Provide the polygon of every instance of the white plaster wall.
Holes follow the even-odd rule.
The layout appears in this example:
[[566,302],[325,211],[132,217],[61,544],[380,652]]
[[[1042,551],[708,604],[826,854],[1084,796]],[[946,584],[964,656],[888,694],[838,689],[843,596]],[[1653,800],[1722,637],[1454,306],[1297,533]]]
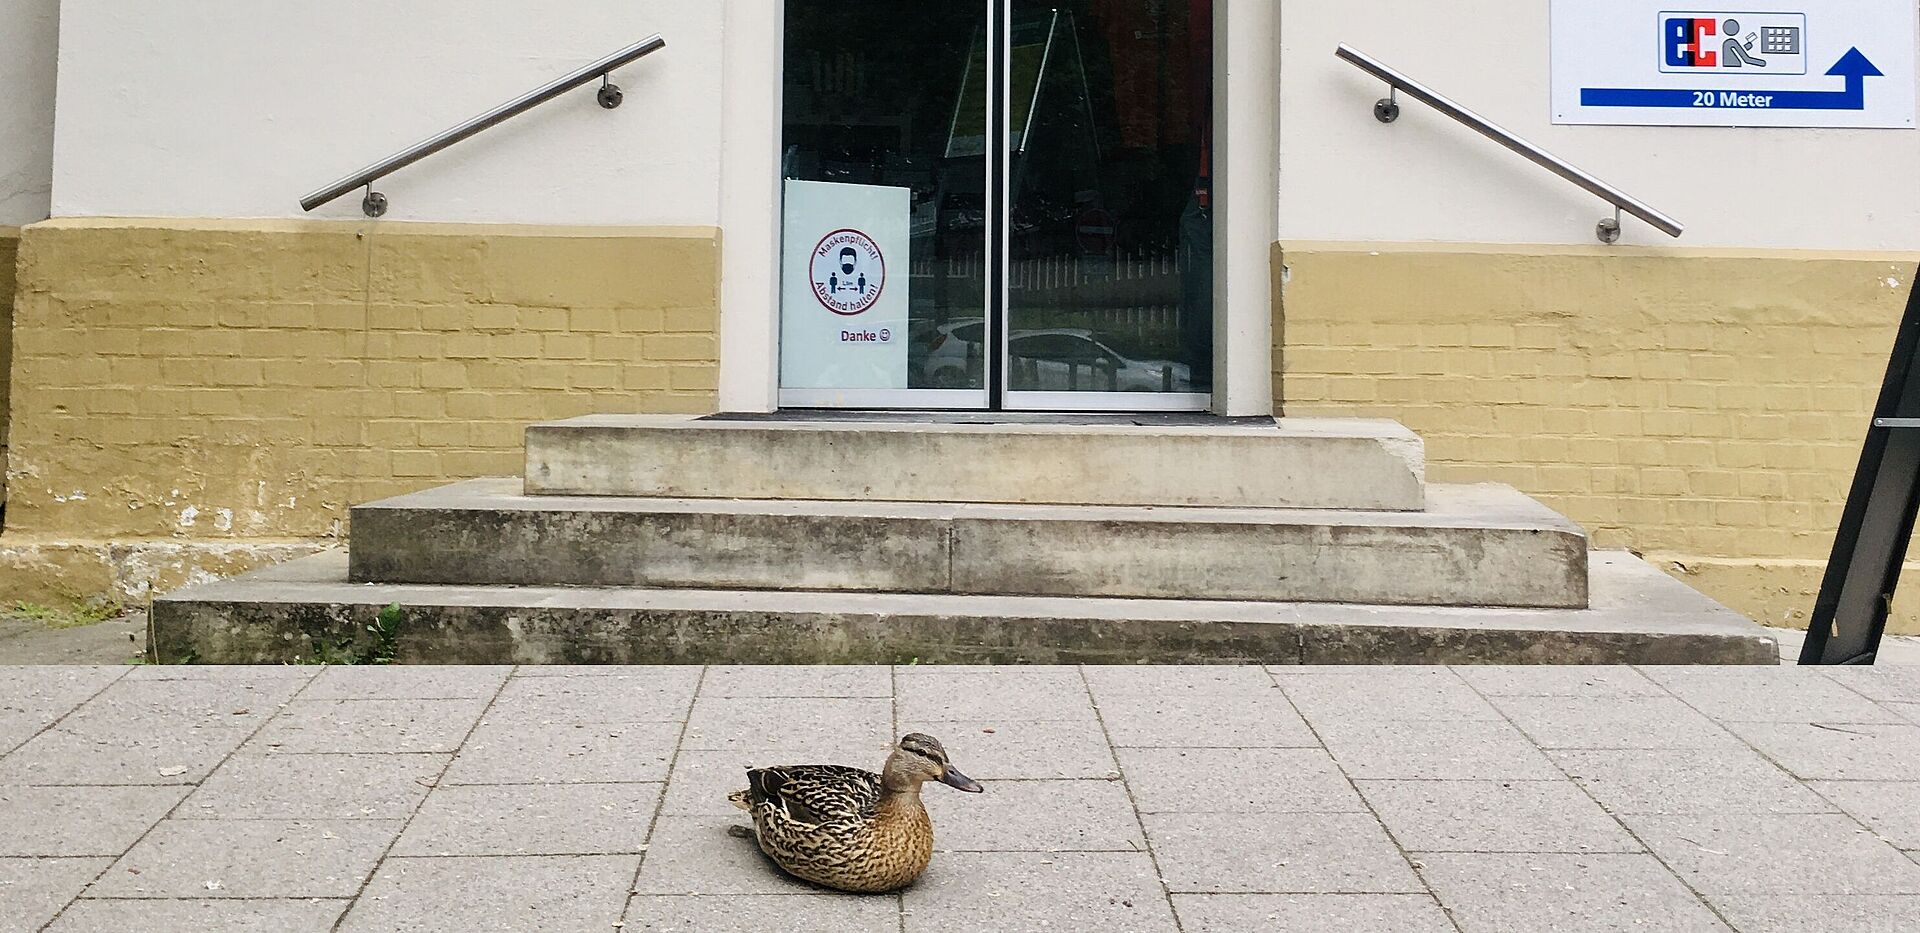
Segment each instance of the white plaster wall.
[[44,220],[49,213],[54,125],[55,66],[58,42],[59,0],[0,0],[0,226],[16,226]]
[[[388,219],[551,224],[714,224],[719,218],[721,39],[725,5],[707,0],[577,0],[565,4],[478,0],[168,0],[162,4],[105,0],[64,0],[61,12],[60,75],[52,209],[56,216],[300,217],[300,195],[655,31],[667,38],[667,48],[615,74],[627,97],[619,110],[603,112],[587,87],[391,176],[378,185],[392,200]],[[359,196],[352,194],[314,212],[315,217],[358,217]]]
[[1677,241],[1628,218],[1623,243],[1870,250],[1920,248],[1920,131],[1552,126],[1549,106],[1548,5],[1544,0],[1485,0],[1472,4],[1374,0],[1273,0],[1282,4],[1280,231],[1283,239],[1593,244],[1593,224],[1612,209],[1595,198],[1418,103],[1403,99],[1401,120],[1390,126],[1375,122],[1370,108],[1385,86],[1333,56],[1336,45],[1345,41],[1675,217],[1688,227]]

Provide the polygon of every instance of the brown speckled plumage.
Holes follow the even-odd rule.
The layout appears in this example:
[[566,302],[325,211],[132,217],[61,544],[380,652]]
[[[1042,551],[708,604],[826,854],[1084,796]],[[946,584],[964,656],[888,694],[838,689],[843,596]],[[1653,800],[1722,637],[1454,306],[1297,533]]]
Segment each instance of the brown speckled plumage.
[[910,884],[931,862],[934,828],[919,794],[926,780],[937,780],[977,793],[978,786],[947,763],[944,749],[932,738],[914,733],[903,738],[888,759],[882,774],[838,765],[781,766],[748,770],[749,786],[728,798],[753,816],[758,846],[784,870],[802,879],[841,890],[863,893],[893,891]]

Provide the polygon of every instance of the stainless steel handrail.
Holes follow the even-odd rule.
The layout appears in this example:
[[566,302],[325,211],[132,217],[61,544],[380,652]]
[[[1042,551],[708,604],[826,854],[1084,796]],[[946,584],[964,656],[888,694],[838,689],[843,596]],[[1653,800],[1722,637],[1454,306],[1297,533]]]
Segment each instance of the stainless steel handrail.
[[357,188],[368,188],[362,204],[363,210],[370,218],[384,215],[388,200],[370,187],[374,181],[514,117],[598,77],[603,81],[596,98],[604,109],[619,107],[623,97],[620,88],[610,82],[610,72],[665,47],[665,39],[656,34],[573,71],[540,87],[467,120],[456,126],[301,197],[300,206],[308,212]]
[[1335,55],[1390,85],[1389,97],[1376,101],[1374,114],[1382,123],[1392,123],[1398,116],[1397,93],[1403,90],[1416,99],[1615,206],[1614,217],[1602,220],[1596,227],[1596,234],[1603,242],[1614,243],[1620,235],[1620,211],[1631,214],[1671,237],[1680,237],[1685,226],[1670,216],[1531,143],[1379,61],[1343,43],[1339,45]]

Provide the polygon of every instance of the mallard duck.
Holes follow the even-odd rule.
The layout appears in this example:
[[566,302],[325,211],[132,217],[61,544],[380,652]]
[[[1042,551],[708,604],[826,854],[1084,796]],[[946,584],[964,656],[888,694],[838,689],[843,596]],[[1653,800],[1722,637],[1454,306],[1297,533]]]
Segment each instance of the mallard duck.
[[753,815],[754,831],[735,826],[736,835],[752,835],[764,853],[788,873],[814,883],[849,892],[876,893],[896,890],[913,882],[930,863],[933,845],[932,823],[919,794],[923,783],[935,780],[965,792],[980,793],[984,788],[951,765],[939,740],[918,733],[903,736],[890,753],[880,773],[836,765],[781,766],[747,770],[749,788],[730,794],[730,802]]

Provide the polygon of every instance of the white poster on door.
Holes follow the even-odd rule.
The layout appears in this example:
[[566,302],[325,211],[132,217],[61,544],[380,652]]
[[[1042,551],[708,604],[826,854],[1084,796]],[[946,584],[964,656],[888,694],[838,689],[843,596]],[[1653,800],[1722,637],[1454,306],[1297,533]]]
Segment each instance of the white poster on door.
[[781,304],[781,386],[796,389],[903,389],[909,386],[907,351],[911,193],[909,188],[788,180],[785,186]]
[[1916,48],[1920,35],[1914,0],[1734,0],[1697,8],[1669,0],[1552,0],[1550,25],[1553,123],[1559,124],[1915,128]]

